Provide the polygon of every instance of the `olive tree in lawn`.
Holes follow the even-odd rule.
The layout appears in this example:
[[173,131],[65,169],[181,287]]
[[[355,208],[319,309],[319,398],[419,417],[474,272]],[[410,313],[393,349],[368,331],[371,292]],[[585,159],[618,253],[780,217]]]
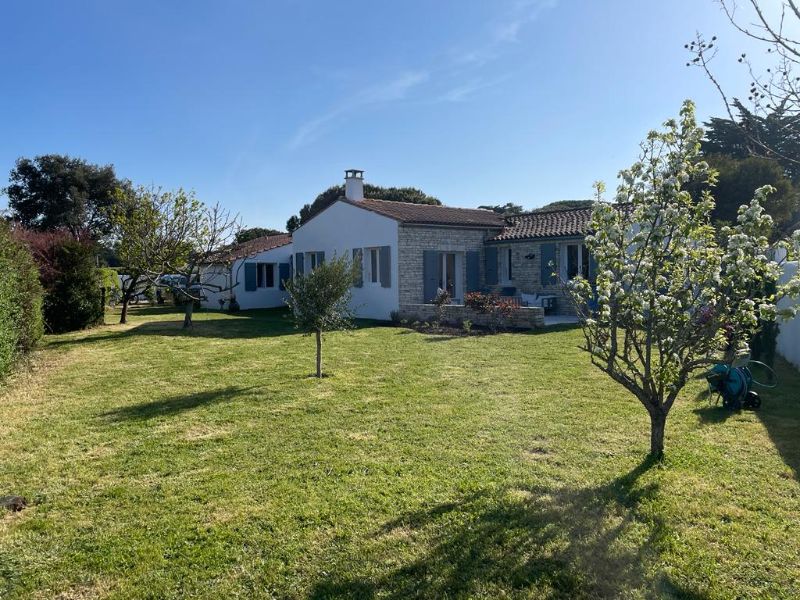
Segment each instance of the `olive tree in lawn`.
[[325,331],[348,329],[352,326],[354,315],[350,307],[351,291],[355,278],[358,265],[352,262],[347,257],[341,256],[318,264],[310,273],[298,274],[292,279],[285,282],[287,297],[286,303],[290,307],[297,328],[308,334],[314,334],[316,339],[316,378],[322,378],[322,336]]
[[[784,296],[797,297],[800,292],[800,276],[779,284],[782,267],[769,241],[773,223],[761,206],[772,189],[768,186],[757,189],[751,203],[740,208],[735,226],[715,229],[710,220],[715,204],[708,188],[696,199],[685,189],[690,181],[706,180],[713,185],[717,174],[699,157],[702,129],[696,125],[694,105],[688,100],[682,108],[679,120],[668,120],[663,131],[651,132],[641,146],[640,160],[621,174],[615,203],[596,202],[586,244],[596,263],[596,291],[588,280],[578,277],[568,284],[581,319],[586,349],[593,363],[637,398],[649,413],[651,426],[650,455],[662,457],[667,413],[693,373],[733,352],[747,350],[749,340],[762,323],[779,317],[776,302]],[[800,257],[800,231],[795,231],[790,238],[777,243],[789,261]],[[603,185],[597,184],[597,200],[602,199]]]

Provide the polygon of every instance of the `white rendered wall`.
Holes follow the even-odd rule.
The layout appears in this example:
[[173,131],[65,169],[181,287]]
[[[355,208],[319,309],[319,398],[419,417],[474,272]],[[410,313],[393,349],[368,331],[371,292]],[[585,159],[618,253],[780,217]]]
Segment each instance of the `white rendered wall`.
[[[222,298],[226,301],[224,309],[228,309],[228,301],[231,296],[235,296],[242,310],[280,307],[285,306],[286,293],[279,288],[280,273],[278,265],[282,263],[290,263],[292,254],[292,243],[284,246],[265,251],[243,259],[239,259],[234,262],[229,273],[215,277],[213,283],[222,282],[223,287],[230,287],[231,283],[235,284],[231,290],[220,292],[206,290],[204,295],[208,298],[203,302],[203,306],[212,309],[220,309],[218,300]],[[253,291],[245,291],[245,269],[243,265],[247,262],[275,263],[275,288],[257,288]]]
[[[794,318],[788,321],[782,321],[778,324],[780,328],[777,340],[777,351],[786,359],[796,367],[800,369],[800,314]],[[785,282],[797,272],[798,266],[798,262],[792,262],[785,265],[784,272],[781,282]],[[783,299],[778,304],[779,308],[786,308],[797,302],[796,300]]]
[[352,249],[386,246],[390,246],[391,286],[387,288],[365,281],[362,288],[352,287],[352,308],[358,317],[388,320],[392,311],[399,310],[398,243],[398,223],[394,220],[343,202],[338,201],[316,216],[293,233],[293,253],[324,251],[326,260],[336,256],[345,256],[352,259]]
[[[201,277],[204,284],[208,284],[225,288],[230,286],[230,272],[226,267],[219,265],[211,265],[203,268],[203,273]],[[205,308],[216,309],[220,309],[219,299],[222,298],[226,300],[225,308],[227,308],[227,301],[231,292],[218,292],[206,287],[203,291],[203,299],[200,304]]]

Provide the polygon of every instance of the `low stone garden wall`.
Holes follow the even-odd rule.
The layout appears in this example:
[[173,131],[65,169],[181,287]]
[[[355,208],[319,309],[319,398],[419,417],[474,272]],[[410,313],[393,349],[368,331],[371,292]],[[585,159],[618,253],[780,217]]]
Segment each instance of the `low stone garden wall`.
[[[519,307],[512,312],[510,316],[503,319],[502,327],[512,329],[531,329],[544,327],[544,310],[540,307]],[[463,305],[452,304],[444,306],[444,323],[459,327],[464,320],[470,320],[474,326],[489,327],[489,315],[478,312]],[[437,307],[431,304],[407,304],[400,307],[400,318],[410,321],[429,321],[437,318]]]

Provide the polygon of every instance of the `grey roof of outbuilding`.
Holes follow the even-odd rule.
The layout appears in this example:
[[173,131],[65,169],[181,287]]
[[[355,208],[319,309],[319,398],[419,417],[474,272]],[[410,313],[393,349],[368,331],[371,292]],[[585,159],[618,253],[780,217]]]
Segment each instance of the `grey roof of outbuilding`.
[[506,217],[507,222],[501,233],[488,241],[504,241],[545,238],[584,236],[588,231],[593,207],[582,207],[584,208],[558,209],[546,211],[528,213]]
[[287,245],[292,242],[292,238],[291,234],[277,234],[252,239],[239,244],[235,244],[220,250],[213,258],[213,262],[225,262],[252,256],[259,253]]

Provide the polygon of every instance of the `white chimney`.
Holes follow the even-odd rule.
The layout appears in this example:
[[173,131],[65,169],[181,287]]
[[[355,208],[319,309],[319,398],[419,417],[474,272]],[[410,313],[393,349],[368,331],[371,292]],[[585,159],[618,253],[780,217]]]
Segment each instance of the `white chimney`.
[[359,201],[364,199],[363,190],[363,170],[349,169],[345,171],[345,199],[352,201]]

